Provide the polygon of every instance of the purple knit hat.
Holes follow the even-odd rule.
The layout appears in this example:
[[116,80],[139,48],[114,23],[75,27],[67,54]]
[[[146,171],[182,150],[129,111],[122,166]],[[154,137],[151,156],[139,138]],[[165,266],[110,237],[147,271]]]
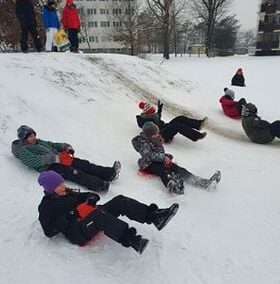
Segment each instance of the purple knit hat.
[[62,183],[64,182],[64,180],[61,175],[55,172],[56,171],[48,170],[50,171],[45,171],[40,174],[38,178],[38,182],[40,186],[43,186],[45,194],[53,194],[55,189]]

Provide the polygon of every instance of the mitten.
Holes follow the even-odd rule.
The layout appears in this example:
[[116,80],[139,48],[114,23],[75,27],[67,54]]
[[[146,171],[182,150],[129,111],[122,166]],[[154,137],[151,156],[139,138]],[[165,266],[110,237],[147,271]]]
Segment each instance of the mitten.
[[163,102],[162,104],[160,100],[158,100],[158,114],[161,114],[163,106]]
[[59,153],[59,158],[60,164],[67,166],[71,166],[73,162],[74,157],[66,152],[64,151]]
[[173,159],[173,155],[169,153],[166,153],[165,156],[169,158],[171,161]]
[[92,193],[92,194],[87,200],[87,204],[92,205],[90,206],[95,206],[96,204],[100,199],[99,195]]
[[170,169],[172,166],[173,165],[172,160],[167,157],[166,157],[164,161],[164,165],[165,169]]
[[69,154],[73,155],[75,153],[74,149],[70,146],[66,148],[66,152]]
[[44,155],[41,159],[41,163],[44,165],[50,165],[54,163],[58,163],[60,162],[59,159],[58,155],[52,154],[48,154]]

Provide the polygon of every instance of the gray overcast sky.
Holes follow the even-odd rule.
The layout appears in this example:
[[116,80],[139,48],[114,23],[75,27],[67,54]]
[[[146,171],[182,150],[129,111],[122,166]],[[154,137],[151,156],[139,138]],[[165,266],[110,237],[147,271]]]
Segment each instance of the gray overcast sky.
[[257,13],[259,9],[259,6],[261,1],[259,0],[235,0],[235,4],[233,4],[232,8],[234,13],[236,14],[241,24],[241,29],[248,29],[255,28],[256,30],[257,20]]

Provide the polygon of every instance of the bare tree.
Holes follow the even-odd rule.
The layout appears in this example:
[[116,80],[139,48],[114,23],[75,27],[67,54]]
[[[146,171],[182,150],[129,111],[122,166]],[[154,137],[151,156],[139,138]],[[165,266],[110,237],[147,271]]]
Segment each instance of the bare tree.
[[130,48],[130,54],[133,55],[137,53],[138,35],[138,30],[140,26],[139,21],[138,22],[141,11],[141,8],[137,2],[133,0],[129,0],[125,1],[122,1],[116,4],[112,10],[112,16],[114,33],[117,38],[125,44],[125,46]]
[[162,29],[163,45],[163,56],[165,59],[169,59],[170,49],[170,40],[171,20],[171,11],[175,0],[147,0],[148,5],[151,10],[157,18],[161,24]]
[[256,34],[254,30],[252,29],[248,29],[250,30],[246,30],[240,31],[240,33],[238,35],[238,45],[244,47],[248,49],[250,45],[251,46],[254,46],[256,43]]
[[232,0],[191,0],[191,8],[198,21],[202,23],[204,27],[206,42],[205,41],[206,47],[206,53],[209,57],[209,51],[213,48],[214,38],[214,33],[217,23],[224,17],[225,17],[232,3]]
[[85,12],[84,8],[82,7],[78,8],[78,10],[79,15],[81,24],[81,31],[82,41],[86,41],[87,45],[89,50],[91,50],[91,46],[89,38],[89,30],[88,23],[89,21],[92,17],[90,13],[90,11]]
[[158,36],[161,32],[160,23],[152,11],[148,8],[146,8],[140,13],[138,21],[139,26],[138,29],[138,48],[142,49],[143,50],[147,49],[149,53],[150,52],[154,51],[156,54],[158,51],[160,46],[162,46],[162,38]]

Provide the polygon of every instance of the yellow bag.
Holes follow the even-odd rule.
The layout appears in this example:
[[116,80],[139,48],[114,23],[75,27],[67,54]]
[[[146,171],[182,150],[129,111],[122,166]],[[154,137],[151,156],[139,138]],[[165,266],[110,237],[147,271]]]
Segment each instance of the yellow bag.
[[61,28],[54,34],[53,39],[56,45],[57,46],[59,51],[65,51],[70,49],[70,43],[68,39],[67,35],[64,29],[62,28]]

